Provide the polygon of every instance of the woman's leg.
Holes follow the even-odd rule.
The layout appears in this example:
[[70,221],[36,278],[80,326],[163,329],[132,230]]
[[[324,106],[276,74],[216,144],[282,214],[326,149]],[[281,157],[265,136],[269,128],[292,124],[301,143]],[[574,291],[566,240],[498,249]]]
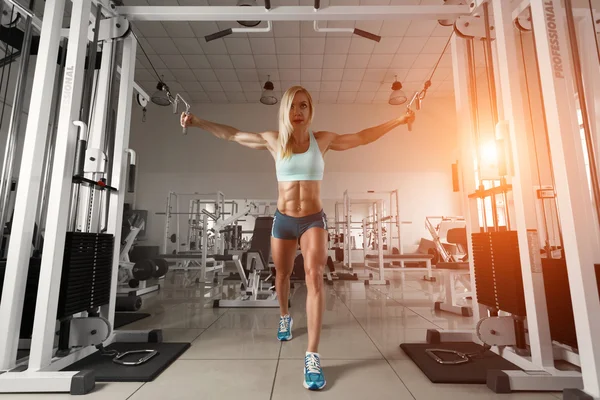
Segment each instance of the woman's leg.
[[271,236],[271,250],[272,256],[276,269],[276,291],[280,306],[281,316],[286,316],[288,313],[288,304],[290,288],[290,277],[293,271],[295,256],[296,256],[297,242],[296,238],[292,240],[280,239]]
[[301,237],[301,247],[304,258],[305,278],[308,292],[306,305],[307,313],[308,337],[308,352],[317,353],[320,339],[322,320],[322,316],[325,304],[325,298],[323,290],[323,272],[327,259],[327,231],[319,227],[315,227],[307,230]]

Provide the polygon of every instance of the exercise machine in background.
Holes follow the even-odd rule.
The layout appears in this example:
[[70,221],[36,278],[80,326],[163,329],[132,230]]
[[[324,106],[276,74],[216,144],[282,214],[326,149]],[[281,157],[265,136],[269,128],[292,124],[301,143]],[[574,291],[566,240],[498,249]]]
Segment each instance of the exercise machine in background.
[[[258,307],[279,308],[279,303],[272,280],[274,273],[271,269],[269,262],[271,251],[271,233],[273,221],[273,217],[258,217],[255,222],[250,248],[243,257],[246,261],[244,266],[238,256],[226,256],[226,258],[234,260],[238,276],[223,281],[224,294],[222,299],[214,300],[213,307],[228,308],[253,308]],[[237,281],[239,277],[240,284],[230,284],[227,282]],[[233,292],[229,292],[225,289],[232,287]],[[263,277],[266,272],[267,276]]]
[[[402,348],[431,380],[442,383],[486,383],[494,392],[531,391],[563,391],[565,399],[600,399],[600,309],[598,275],[600,224],[600,185],[594,144],[598,141],[598,108],[594,106],[600,90],[597,16],[592,8],[574,9],[570,0],[533,0],[521,2],[518,8],[503,0],[474,2],[479,18],[464,16],[453,22],[452,53],[460,150],[458,179],[465,214],[475,331],[429,329],[426,343],[401,344]],[[475,46],[482,46],[486,75],[478,74]],[[489,90],[489,102],[478,100],[481,88]],[[491,116],[490,121],[480,117],[486,114]]]
[[450,216],[428,216],[425,220],[425,226],[431,235],[433,247],[431,251],[434,256],[432,262],[435,266],[439,261],[446,262],[452,262],[463,261],[464,253],[464,249],[454,243],[448,241],[447,236],[451,229],[460,228],[465,228],[466,224],[464,217]]
[[[39,41],[29,109],[36,111],[28,114],[17,184],[7,259],[2,269],[2,296],[0,302],[0,393],[51,392],[89,393],[97,380],[117,381],[134,376],[137,381],[149,381],[189,347],[189,343],[163,343],[161,330],[122,331],[114,329],[123,210],[126,194],[128,165],[133,163],[132,153],[128,151],[137,44],[128,21],[100,3],[89,0],[75,1],[69,11],[69,30],[62,30],[66,0],[47,0],[44,5],[43,21],[35,28],[33,13],[18,4],[12,11],[22,13],[25,28],[19,76],[25,78],[33,31],[39,29]],[[42,242],[31,236],[36,223],[44,233]],[[25,99],[25,85],[20,82],[15,90]],[[31,257],[33,248],[41,244],[41,257]],[[11,118],[15,126],[21,117],[19,109]],[[92,201],[79,202],[81,194],[92,196]],[[95,70],[84,65],[101,65],[94,80]],[[112,368],[98,368],[108,358]],[[50,130],[52,108],[56,116],[55,124]],[[58,70],[59,50],[62,46],[62,62]],[[138,94],[148,99],[148,95],[138,89]],[[60,37],[67,31],[67,42]]]
[[[160,290],[161,281],[170,269],[167,260],[159,257],[158,252],[152,257],[146,250],[145,257],[132,262],[130,258],[133,247],[136,243],[141,231],[145,229],[145,220],[138,212],[128,212],[130,218],[124,219],[124,224],[128,224],[129,228],[121,246],[119,266],[118,289],[118,294],[127,297],[137,297]],[[141,300],[131,301],[130,298],[127,302],[121,298],[117,298],[117,311],[137,311],[141,305]]]
[[[240,222],[245,222],[245,218],[255,218],[270,214],[270,208],[273,202],[259,201],[244,201],[241,205],[239,201],[225,199],[225,195],[221,192],[214,194],[185,194],[170,192],[167,202],[163,253],[157,256],[169,262],[171,271],[196,272],[196,277],[186,279],[192,283],[208,282],[208,274],[212,274],[212,280],[216,281],[219,273],[223,273],[227,261],[218,256],[237,255],[241,257],[250,243],[244,241],[243,234],[249,232],[243,230]],[[185,212],[180,212],[179,202],[182,198],[189,202],[189,209]],[[175,244],[175,249],[171,252],[166,251],[168,241]],[[182,239],[180,234],[184,229],[187,233],[186,240]],[[215,200],[205,199],[217,195]],[[171,233],[173,224],[176,232]]]
[[[364,193],[350,193],[345,190],[343,200],[345,221],[352,221],[352,204],[365,204],[369,206],[369,214],[362,220],[363,239],[369,237],[368,230],[370,229],[374,238],[372,251],[368,242],[363,243],[364,268],[377,271],[379,279],[373,279],[373,275],[369,274],[369,279],[365,280],[365,285],[388,285],[390,281],[385,278],[385,272],[391,272],[395,270],[404,271],[426,271],[425,280],[435,280],[432,274],[432,254],[404,253],[404,245],[401,226],[410,222],[401,220],[400,216],[399,197],[397,189],[389,192],[377,192],[371,191]],[[352,254],[348,238],[351,232],[351,224],[344,223],[346,242],[345,240],[344,263],[348,260],[348,265],[352,266]],[[407,267],[404,262],[425,263],[425,267]],[[384,225],[389,227],[384,238]],[[386,203],[389,199],[389,211],[386,210]],[[400,263],[397,268],[394,263]],[[393,247],[396,242],[398,247]],[[384,265],[387,260],[388,266]]]

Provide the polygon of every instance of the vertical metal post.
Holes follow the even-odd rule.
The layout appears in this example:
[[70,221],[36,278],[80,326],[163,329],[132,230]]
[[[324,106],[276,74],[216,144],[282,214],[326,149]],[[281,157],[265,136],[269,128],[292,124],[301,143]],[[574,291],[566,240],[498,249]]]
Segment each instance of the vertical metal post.
[[188,221],[187,238],[185,248],[186,252],[187,251],[191,250],[190,242],[191,242],[193,238],[194,228],[193,214],[194,206],[194,200],[190,200],[189,202],[188,209],[188,215],[187,213]]
[[28,371],[38,371],[49,365],[52,357],[58,303],[66,234],[68,224],[72,183],[72,175],[78,131],[72,121],[79,120],[83,85],[85,55],[91,0],[74,0],[73,5],[69,33],[65,71],[63,82],[63,95],[61,101],[57,136],[53,164],[49,197],[49,203],[52,207],[48,211],[45,240],[43,250],[37,299],[34,323]]
[[206,282],[206,268],[208,249],[208,217],[206,214],[202,214],[201,218],[202,224],[202,243],[201,264],[202,262],[201,276],[202,282]]
[[114,295],[117,291],[121,236],[121,230],[123,215],[123,210],[127,188],[126,184],[128,155],[127,150],[129,143],[132,105],[133,99],[133,85],[136,57],[137,43],[131,32],[123,41],[120,84],[119,89],[116,132],[114,146],[113,168],[110,172],[112,185],[118,191],[111,191],[106,194],[110,197],[109,204],[107,233],[114,235],[113,268],[111,284],[111,299],[109,305],[102,307],[102,315],[112,323],[114,319],[116,296]]
[[175,193],[174,195],[176,203],[175,204],[176,227],[176,243],[175,241],[176,247],[175,251],[177,254],[180,252],[181,248],[180,224],[180,220],[179,207],[180,200],[178,195]]
[[[367,253],[367,226],[369,222],[369,218],[365,216],[362,221],[363,235],[363,257],[365,261],[366,261]],[[366,266],[366,262],[365,263]]]
[[[493,60],[491,38],[491,31],[489,10],[489,6],[488,2],[483,3],[484,16],[485,32],[486,36],[484,42],[484,56],[486,60],[488,85],[492,122],[493,126],[495,127],[498,121],[497,94],[496,96],[495,67]],[[495,199],[493,199],[494,203]]]
[[[103,43],[101,64],[96,83],[97,89],[95,93],[94,108],[93,112],[83,110],[82,115],[86,119],[90,114],[89,134],[87,140],[88,149],[102,149],[109,131],[107,128],[108,112],[108,106],[110,102],[113,64],[114,46],[113,40],[109,40]],[[79,205],[77,213],[78,225],[83,227],[83,231],[94,232],[99,231],[100,220],[97,213],[91,213],[91,210],[97,210],[100,206],[99,191],[93,188],[87,187],[81,187],[78,199],[74,197],[74,203]],[[93,79],[93,68],[92,73],[86,76],[90,86]],[[85,177],[89,179],[94,179],[94,173],[85,173]],[[93,91],[90,87],[89,94]],[[92,51],[96,53],[96,47]]]
[[33,91],[29,108],[36,111],[29,113],[24,141],[19,177],[21,184],[17,189],[15,207],[2,296],[0,303],[0,318],[4,327],[0,330],[0,371],[9,370],[15,366],[16,357],[29,262],[32,246],[31,242],[36,213],[31,211],[37,208],[42,168],[43,151],[45,147],[51,104],[48,100],[52,97],[65,0],[46,0],[33,85]]
[[339,244],[339,222],[340,224],[339,216],[338,203],[336,200],[334,213],[335,217],[335,235],[338,241],[338,246]]
[[[469,71],[471,67],[467,55],[469,45],[467,40],[454,35],[451,40],[453,73],[457,119],[457,129],[460,149],[458,167],[459,165],[459,180],[463,212],[466,223],[466,229],[469,254],[473,252],[472,239],[472,234],[480,231],[479,219],[478,200],[468,198],[469,194],[477,190],[476,178],[477,174],[475,166],[475,149],[476,137],[475,133],[473,109],[470,103],[470,84]],[[469,257],[470,277],[472,291],[473,317],[475,322],[485,315],[483,307],[478,306],[476,289],[473,257]]]
[[374,221],[377,225],[378,249],[379,275],[380,275],[379,279],[382,281],[385,281],[384,259],[383,248],[383,234],[382,225],[383,223],[382,218],[383,204],[383,200],[376,200],[376,207],[374,207]]
[[[95,188],[83,187],[75,183],[73,186],[70,215],[71,219],[69,229],[74,230],[79,229],[84,232],[97,232],[98,230],[91,227],[91,221],[97,217],[92,211],[96,209],[92,203],[92,198],[97,202],[94,197],[98,192]],[[101,16],[101,7],[99,2],[96,7],[96,12],[94,20],[93,39],[87,49],[87,68],[85,72],[82,100],[82,110],[79,119],[87,125],[91,131],[91,120],[92,100],[95,77],[95,71],[99,30]],[[86,141],[89,140],[90,131],[77,139]],[[82,224],[77,227],[79,214],[85,214]],[[80,196],[82,192],[88,196]],[[94,179],[93,177],[85,176],[89,179]],[[82,173],[82,171],[76,171],[76,173]],[[89,142],[87,148],[90,148]]]
[[21,122],[21,115],[24,101],[30,56],[30,49],[32,41],[33,31],[32,17],[27,17],[16,82],[12,108],[2,168],[2,174],[0,177],[0,231],[3,231],[5,224],[8,219],[9,202],[11,190],[14,165],[14,160]]
[[[593,139],[592,143],[595,148],[596,154],[600,154],[600,67],[597,57],[582,57],[582,75],[584,83],[585,95],[586,100],[589,106],[589,112],[590,116],[589,121]],[[585,16],[580,19],[578,23],[578,35],[580,46],[580,52],[583,54],[593,54],[598,51],[594,34],[596,30],[596,25],[595,20],[592,20],[591,16]],[[600,160],[597,160],[598,164],[597,168],[600,168]]]
[[584,389],[591,396],[600,397],[600,326],[600,306],[594,264],[600,260],[599,235],[597,224],[589,223],[596,219],[587,182],[584,178],[583,153],[577,117],[575,111],[575,96],[565,22],[564,11],[560,0],[531,0],[531,12],[534,29],[542,91],[548,128],[548,135],[556,186],[556,197],[561,225],[564,232],[569,232],[563,238],[578,345],[580,349],[586,349],[579,354],[580,358]]
[[54,154],[54,148],[56,139],[58,122],[58,114],[62,90],[62,85],[64,77],[64,70],[66,58],[66,40],[62,40],[62,47],[64,50],[61,55],[60,68],[56,79],[54,91],[54,116],[49,131],[49,136],[44,153],[44,160],[42,184],[39,203],[40,203],[36,219],[38,229],[34,244],[35,250],[41,252],[43,244],[42,241],[42,231],[45,226],[47,214],[50,179]]
[[[96,67],[96,60],[98,48],[98,41],[100,26],[100,22],[102,18],[102,8],[99,2],[96,4],[93,39],[89,44],[87,54],[87,69],[85,73],[84,84],[84,90],[82,100],[82,110],[80,119],[91,127],[92,123],[92,113],[96,112],[98,106],[96,103],[92,109],[92,97],[94,94],[94,78]],[[96,94],[101,90],[99,85]]]
[[577,30],[574,18],[571,0],[564,0],[567,25],[568,37],[570,43],[573,71],[573,77],[578,95],[577,97],[582,117],[582,123],[586,146],[586,153],[589,160],[589,164],[588,168],[591,191],[593,195],[593,203],[596,213],[596,223],[600,226],[600,185],[593,133],[590,126],[590,116],[586,99],[584,84],[582,76],[582,65],[577,37]]
[[[399,207],[399,196],[398,189],[397,189],[393,192],[395,193],[396,209],[396,221],[397,231],[398,237],[399,251],[400,254],[404,254],[403,251],[403,243],[401,233],[401,227],[402,223],[399,212],[400,208]],[[405,261],[402,261],[402,267],[404,262]]]
[[529,333],[529,339],[532,361],[536,365],[546,367],[554,367],[554,359],[549,324],[543,276],[539,252],[531,252],[528,237],[528,230],[536,230],[535,202],[528,141],[519,73],[518,57],[511,6],[501,0],[493,0],[495,25],[497,34],[496,43],[499,59],[499,71],[505,116],[510,116],[509,125],[509,133],[514,166],[512,189],[514,195],[515,225],[517,231]]
[[347,225],[346,223],[347,235],[345,240],[347,243],[348,255],[347,260],[349,269],[352,270],[352,249],[351,236],[352,224],[351,205],[351,201],[348,193],[346,192],[345,196],[346,208],[346,217]]

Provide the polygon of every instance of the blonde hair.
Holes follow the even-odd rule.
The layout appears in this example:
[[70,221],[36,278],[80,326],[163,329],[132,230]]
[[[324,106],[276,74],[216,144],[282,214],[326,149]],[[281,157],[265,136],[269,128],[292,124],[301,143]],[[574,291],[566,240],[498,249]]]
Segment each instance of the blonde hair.
[[280,103],[279,116],[279,135],[278,139],[280,158],[284,159],[290,157],[293,153],[293,145],[295,142],[293,135],[294,128],[290,119],[290,112],[295,95],[300,92],[304,93],[308,97],[309,113],[308,124],[310,125],[312,122],[314,111],[312,98],[309,92],[301,86],[292,86],[283,95]]

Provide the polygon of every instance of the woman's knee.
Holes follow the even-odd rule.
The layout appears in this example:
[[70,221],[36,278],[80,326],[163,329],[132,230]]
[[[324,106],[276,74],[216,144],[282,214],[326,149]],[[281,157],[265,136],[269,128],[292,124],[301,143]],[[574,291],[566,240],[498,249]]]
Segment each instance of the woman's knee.
[[276,273],[275,278],[281,280],[285,280],[290,279],[291,276],[293,271],[293,267],[292,269],[285,267],[277,268],[276,266]]
[[321,262],[316,262],[305,262],[304,266],[305,268],[305,277],[306,283],[309,289],[321,289],[323,282],[323,271],[325,263]]

